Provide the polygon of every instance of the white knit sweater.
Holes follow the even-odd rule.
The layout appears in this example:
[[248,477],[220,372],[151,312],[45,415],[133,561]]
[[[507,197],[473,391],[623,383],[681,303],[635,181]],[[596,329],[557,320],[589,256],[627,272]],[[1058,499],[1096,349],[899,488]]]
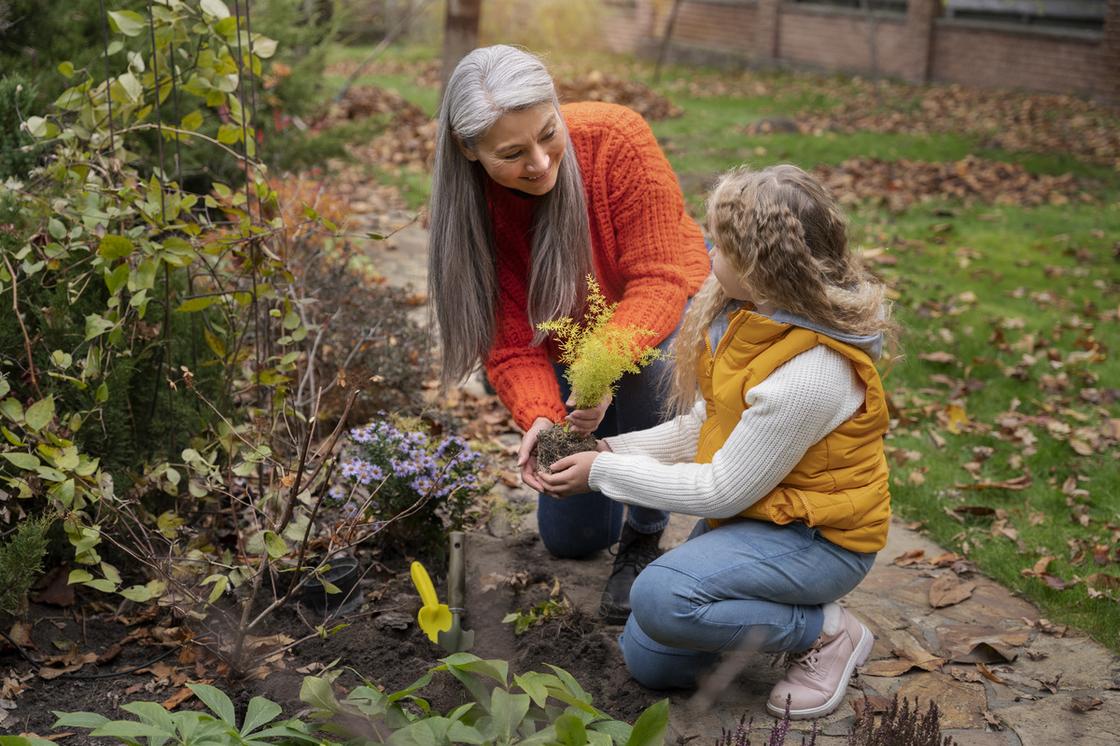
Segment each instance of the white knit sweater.
[[855,414],[864,403],[865,389],[846,356],[819,344],[786,362],[745,394],[748,407],[726,441],[708,464],[693,463],[706,407],[701,399],[690,413],[653,428],[605,438],[613,452],[600,454],[594,461],[589,478],[590,487],[624,503],[710,518],[727,518],[738,514],[766,495],[790,473],[809,448]]

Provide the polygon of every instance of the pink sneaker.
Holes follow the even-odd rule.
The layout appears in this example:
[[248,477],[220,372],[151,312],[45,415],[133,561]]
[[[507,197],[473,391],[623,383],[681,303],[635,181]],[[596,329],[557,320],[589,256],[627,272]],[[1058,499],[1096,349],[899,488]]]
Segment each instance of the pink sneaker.
[[841,608],[840,632],[828,638],[822,633],[810,649],[791,658],[786,674],[773,688],[767,704],[767,710],[776,717],[782,717],[789,697],[791,719],[805,719],[825,716],[837,708],[841,702],[854,669],[865,662],[872,649],[874,638],[869,629],[845,609]]

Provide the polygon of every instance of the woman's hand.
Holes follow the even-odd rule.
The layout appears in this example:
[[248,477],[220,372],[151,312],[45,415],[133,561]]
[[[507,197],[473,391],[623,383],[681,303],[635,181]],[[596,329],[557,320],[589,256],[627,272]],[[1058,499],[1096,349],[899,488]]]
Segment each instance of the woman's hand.
[[520,445],[517,457],[517,465],[520,471],[523,482],[539,492],[545,492],[546,490],[539,480],[537,472],[536,446],[540,432],[552,426],[552,421],[544,417],[538,417],[524,434]]
[[[585,409],[576,409],[570,412],[566,418],[572,430],[582,434],[589,434],[595,431],[601,423],[612,400],[612,395],[608,392],[596,406]],[[575,398],[573,393],[565,404],[569,406],[575,406]]]
[[562,458],[550,466],[552,473],[538,475],[540,481],[544,486],[544,492],[559,497],[565,497],[590,492],[588,481],[592,465],[600,453],[596,451],[586,451]]

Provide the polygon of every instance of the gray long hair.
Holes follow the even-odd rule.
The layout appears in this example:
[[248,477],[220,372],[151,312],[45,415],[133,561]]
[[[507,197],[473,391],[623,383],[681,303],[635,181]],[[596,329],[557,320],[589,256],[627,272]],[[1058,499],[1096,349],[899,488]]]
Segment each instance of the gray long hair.
[[[539,58],[510,46],[498,45],[476,49],[460,61],[447,82],[440,109],[430,205],[429,264],[429,294],[435,305],[442,352],[442,382],[448,384],[462,379],[487,357],[495,333],[498,286],[492,232],[484,187],[485,174],[480,164],[468,160],[459,149],[457,140],[471,150],[502,115],[548,103],[560,109],[552,78]],[[540,344],[546,337],[535,324],[558,317],[579,314],[586,297],[585,278],[592,270],[590,231],[580,171],[569,136],[554,188],[538,199],[534,215],[527,313],[534,332],[533,344]]]

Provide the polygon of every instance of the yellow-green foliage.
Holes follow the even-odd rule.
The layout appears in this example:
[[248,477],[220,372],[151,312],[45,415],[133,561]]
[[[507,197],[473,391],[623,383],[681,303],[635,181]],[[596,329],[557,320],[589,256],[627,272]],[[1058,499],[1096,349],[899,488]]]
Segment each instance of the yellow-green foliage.
[[652,331],[631,326],[620,327],[609,323],[618,304],[608,303],[593,276],[588,275],[587,309],[581,321],[566,317],[538,324],[538,329],[554,335],[560,348],[559,362],[567,366],[565,377],[575,395],[575,406],[582,409],[596,406],[608,392],[614,393],[616,384],[624,373],[638,373],[640,368],[660,357],[660,351],[653,347],[640,347],[637,342],[639,338],[654,335]]

